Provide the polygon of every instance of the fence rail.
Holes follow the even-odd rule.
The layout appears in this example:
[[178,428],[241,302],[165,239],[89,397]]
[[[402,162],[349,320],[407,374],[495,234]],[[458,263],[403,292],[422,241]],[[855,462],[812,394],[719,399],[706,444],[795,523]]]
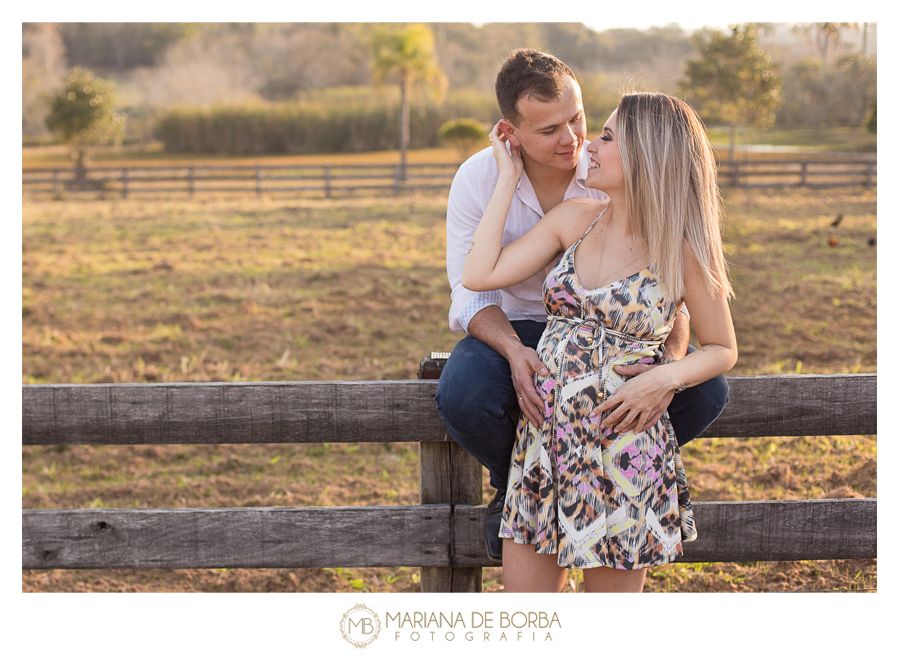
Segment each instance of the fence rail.
[[[432,399],[446,354],[434,353],[420,362],[420,381],[23,385],[22,390],[22,436],[24,445],[86,444],[91,445],[242,443],[419,442],[420,505],[361,507],[158,509],[22,509],[22,568],[223,568],[420,567],[422,591],[481,591],[481,567],[492,566],[485,553],[480,465],[449,438]],[[683,562],[750,561],[876,558],[877,554],[877,502],[875,498],[838,500],[703,501],[693,504],[700,538],[684,546]],[[729,377],[731,403],[703,435],[737,437],[875,433],[877,424],[877,374]]]
[[[22,510],[22,569],[74,568],[266,568],[405,567],[470,569],[495,565],[485,556],[483,532],[485,506],[428,504],[361,507],[59,510]],[[681,562],[736,562],[796,560],[864,559],[876,556],[876,498],[838,500],[693,502],[695,521],[702,534],[695,542],[685,544]]]
[[[256,194],[285,193],[330,197],[363,191],[397,195],[409,191],[443,190],[449,187],[458,164],[409,164],[403,177],[400,165],[215,165],[98,167],[86,169],[79,178],[75,168],[41,168],[22,170],[22,193],[34,196],[80,194],[114,195],[126,198],[132,195],[184,194],[189,197],[201,193],[239,192]],[[877,185],[877,162],[873,159],[817,160],[795,161],[777,160],[723,161],[719,167],[719,181],[722,186],[757,187],[808,187],[815,188],[861,186],[871,187]]]
[[[377,381],[110,384],[64,384],[24,385],[22,392],[23,445],[117,445],[140,444],[319,443],[326,437],[329,442],[445,442],[450,440],[433,404],[438,381],[424,380]],[[701,436],[718,437],[802,436],[876,433],[876,374],[844,375],[728,376],[732,401]]]

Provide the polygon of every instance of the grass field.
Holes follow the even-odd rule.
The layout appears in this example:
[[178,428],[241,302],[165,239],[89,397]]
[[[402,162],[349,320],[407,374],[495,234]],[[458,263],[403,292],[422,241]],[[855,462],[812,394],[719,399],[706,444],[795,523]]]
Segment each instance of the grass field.
[[[739,131],[736,142],[739,147],[747,145],[769,145],[779,147],[796,147],[815,152],[875,153],[877,149],[877,135],[870,133],[864,128],[829,128],[827,129],[800,129],[784,130],[748,129]],[[726,148],[730,138],[728,130],[724,128],[713,128],[708,131],[710,140]]]
[[[414,377],[418,359],[430,350],[450,350],[460,337],[446,328],[449,290],[444,269],[444,196],[295,201],[248,197],[183,201],[24,201],[23,206],[23,383],[405,379]],[[876,191],[855,189],[836,192],[726,190],[726,239],[737,296],[732,307],[741,355],[733,374],[874,372],[876,368],[876,249],[868,243],[876,234]],[[326,444],[295,446],[258,445],[73,447],[23,447],[22,508],[122,508],[408,504],[417,502],[417,449],[405,444]],[[876,496],[876,440],[874,436],[700,440],[683,450],[695,500],[793,499]],[[418,569],[159,570],[22,571],[24,591],[416,591]],[[672,565],[651,572],[646,591],[785,591],[876,588],[876,560],[787,563]],[[486,569],[485,590],[502,590],[500,569]],[[844,217],[836,232],[837,246],[828,246],[829,225],[840,212]],[[574,575],[568,589],[580,587],[580,576]]]

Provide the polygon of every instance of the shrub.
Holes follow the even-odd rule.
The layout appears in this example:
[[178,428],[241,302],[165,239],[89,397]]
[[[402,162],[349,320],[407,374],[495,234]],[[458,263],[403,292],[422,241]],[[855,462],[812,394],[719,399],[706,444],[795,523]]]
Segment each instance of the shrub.
[[486,135],[487,130],[483,124],[471,118],[462,118],[445,122],[439,130],[439,136],[442,142],[449,144],[457,149],[460,159],[464,160],[472,154],[483,142],[487,141]]
[[46,126],[61,142],[71,146],[78,171],[83,171],[87,162],[88,152],[92,147],[120,140],[125,116],[118,113],[115,107],[114,87],[111,83],[94,75],[91,71],[77,67],[72,69],[55,95],[48,99],[50,110],[46,118]]
[[[319,100],[237,106],[181,107],[161,112],[154,134],[163,144],[166,151],[223,154],[289,153],[294,154],[363,152],[395,149],[399,141],[399,105],[394,98],[379,96],[371,91],[323,97]],[[413,108],[411,114],[411,148],[427,148],[439,146],[438,128],[450,118],[469,114],[491,123],[499,113],[492,95],[467,92],[452,94],[441,104],[427,102]]]

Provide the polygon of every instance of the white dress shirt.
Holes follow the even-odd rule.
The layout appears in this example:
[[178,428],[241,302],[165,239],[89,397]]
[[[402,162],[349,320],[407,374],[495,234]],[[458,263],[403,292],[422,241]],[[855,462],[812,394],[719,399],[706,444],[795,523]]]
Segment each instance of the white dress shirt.
[[[543,281],[552,265],[524,282],[495,291],[473,292],[462,286],[461,277],[468,248],[493,194],[500,173],[493,158],[492,148],[488,147],[465,161],[460,167],[453,180],[449,194],[447,213],[447,248],[446,263],[449,281],[452,289],[449,322],[452,331],[467,331],[468,323],[475,314],[487,306],[499,305],[510,320],[531,320],[545,323],[547,318],[543,302]],[[507,216],[502,242],[504,246],[521,237],[543,217],[544,213],[529,178],[524,172],[520,179]],[[603,192],[585,187],[584,182],[588,171],[589,155],[582,148],[573,178],[566,190],[564,198],[587,197],[601,200],[607,198]]]

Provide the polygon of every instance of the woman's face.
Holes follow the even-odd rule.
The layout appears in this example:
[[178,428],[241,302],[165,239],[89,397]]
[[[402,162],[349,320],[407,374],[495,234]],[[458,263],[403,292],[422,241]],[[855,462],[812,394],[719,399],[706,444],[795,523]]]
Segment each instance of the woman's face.
[[607,193],[622,189],[624,185],[624,177],[618,145],[616,130],[617,110],[614,110],[604,125],[601,135],[587,146],[587,150],[590,156],[590,163],[586,183],[588,187],[601,190]]

